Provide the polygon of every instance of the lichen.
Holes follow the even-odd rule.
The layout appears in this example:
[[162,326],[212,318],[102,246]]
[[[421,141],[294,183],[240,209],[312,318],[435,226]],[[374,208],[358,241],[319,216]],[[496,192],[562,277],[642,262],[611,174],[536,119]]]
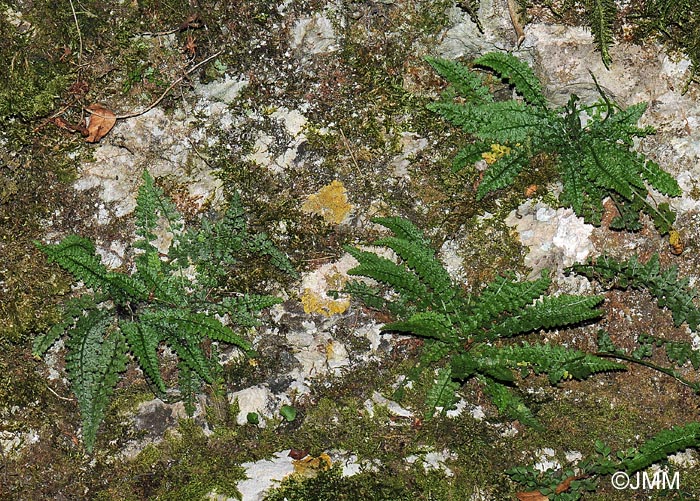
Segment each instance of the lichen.
[[302,206],[302,210],[309,213],[320,215],[328,224],[340,224],[352,210],[352,205],[348,202],[347,191],[341,181],[334,180],[333,182],[322,188],[316,193],[309,196]]

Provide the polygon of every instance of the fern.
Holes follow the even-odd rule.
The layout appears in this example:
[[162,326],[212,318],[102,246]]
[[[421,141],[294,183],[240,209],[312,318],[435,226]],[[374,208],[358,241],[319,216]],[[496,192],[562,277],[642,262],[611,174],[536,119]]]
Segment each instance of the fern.
[[641,263],[635,255],[628,260],[620,262],[608,256],[602,256],[596,259],[590,259],[584,264],[577,264],[571,267],[570,271],[598,281],[607,288],[617,288],[622,289],[633,288],[647,291],[655,297],[659,307],[670,310],[676,327],[686,322],[691,330],[697,331],[700,324],[700,311],[694,304],[694,300],[697,296],[697,291],[689,287],[689,277],[678,278],[678,266],[671,266],[665,269],[660,266],[658,254],[654,254],[645,264]]
[[449,408],[460,383],[474,376],[485,385],[499,409],[524,422],[535,423],[535,419],[523,403],[503,383],[515,383],[518,374],[528,375],[520,369],[529,368],[535,373],[548,373],[552,385],[568,377],[583,379],[596,372],[624,369],[622,365],[571,349],[546,345],[531,345],[491,346],[492,341],[547,328],[565,327],[597,318],[603,313],[597,307],[603,298],[564,295],[553,297],[545,295],[551,280],[544,274],[533,282],[518,282],[511,276],[500,277],[488,284],[479,296],[468,295],[453,282],[429,245],[429,241],[408,219],[380,218],[373,221],[392,230],[395,235],[377,240],[372,244],[391,248],[399,258],[395,262],[374,253],[351,247],[345,247],[360,263],[348,273],[373,279],[397,294],[387,298],[384,291],[353,280],[344,289],[372,306],[380,306],[395,314],[398,319],[383,326],[381,330],[409,333],[424,338],[425,342],[419,363],[409,376],[415,378],[426,368],[439,366],[438,376],[426,398],[427,416],[431,417],[437,407]]
[[677,426],[659,433],[654,437],[643,444],[632,458],[625,460],[623,464],[627,472],[635,472],[646,468],[652,464],[664,459],[669,455],[683,451],[688,448],[692,447],[696,448],[700,447],[700,423],[696,422],[692,422],[684,426]]
[[[200,383],[213,383],[217,362],[205,348],[209,340],[235,345],[247,354],[253,353],[251,344],[219,319],[226,317],[231,324],[243,327],[258,326],[257,312],[281,301],[276,297],[249,293],[232,295],[224,289],[224,279],[238,269],[239,258],[262,253],[284,271],[294,272],[290,262],[265,235],[250,233],[237,197],[232,198],[228,211],[220,220],[213,223],[203,219],[200,227],[183,230],[181,217],[174,205],[155,184],[148,172],[144,173],[136,208],[135,269],[131,275],[107,270],[89,240],[73,235],[54,245],[36,244],[48,257],[84,283],[92,292],[66,302],[60,321],[35,339],[33,351],[40,356],[62,337],[66,337],[66,370],[81,411],[85,449],[89,452],[93,449],[97,432],[115,385],[126,366],[130,352],[160,399],[171,393],[161,370],[160,347],[169,346],[178,358],[178,384],[180,397],[192,409],[193,397]],[[162,223],[175,237],[167,255],[160,254],[154,243],[156,232]],[[186,278],[185,269],[192,266],[196,269],[195,277]]]
[[602,477],[606,477],[621,472],[632,474],[664,460],[670,455],[691,448],[700,448],[700,423],[692,422],[685,425],[663,430],[637,448],[613,452],[611,448],[599,440],[595,441],[595,454],[579,461],[575,468],[551,468],[544,471],[532,466],[521,466],[509,469],[506,473],[514,481],[524,486],[529,491],[522,495],[531,495],[533,499],[573,500],[582,499],[581,494],[586,491],[592,492],[596,490]]
[[585,8],[586,18],[587,22],[591,29],[597,49],[600,51],[602,60],[606,68],[609,69],[612,59],[609,52],[609,48],[612,44],[614,40],[613,33],[613,25],[617,12],[616,6],[614,0],[585,0],[583,4]]
[[[641,228],[640,213],[650,215],[659,233],[664,234],[671,230],[675,216],[666,205],[657,207],[647,200],[647,184],[667,196],[680,196],[681,190],[675,179],[650,160],[632,149],[635,138],[642,138],[654,132],[653,128],[636,126],[646,107],[644,102],[624,109],[613,103],[598,86],[601,97],[596,103],[585,105],[573,94],[566,105],[561,107],[548,107],[540,84],[530,67],[509,54],[489,53],[475,60],[474,64],[492,71],[502,80],[511,84],[523,100],[496,101],[484,95],[491,91],[476,71],[454,62],[433,58],[426,61],[452,85],[440,101],[431,104],[427,107],[472,135],[476,141],[458,152],[454,165],[457,171],[489,154],[494,144],[506,147],[506,152],[491,162],[477,189],[477,199],[483,199],[489,192],[509,186],[520,173],[529,169],[533,157],[544,155],[551,159],[557,169],[563,185],[560,202],[569,205],[589,223],[600,224],[603,211],[602,201],[607,197],[612,197],[621,215],[610,227],[635,231]],[[606,6],[611,0],[596,0],[601,15],[609,16]]]

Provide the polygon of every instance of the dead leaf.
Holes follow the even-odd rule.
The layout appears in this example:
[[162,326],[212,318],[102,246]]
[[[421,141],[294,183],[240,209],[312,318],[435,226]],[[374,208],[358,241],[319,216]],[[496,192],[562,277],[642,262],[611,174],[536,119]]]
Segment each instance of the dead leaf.
[[86,141],[90,143],[94,143],[98,142],[112,129],[116,122],[116,117],[115,113],[99,104],[93,104],[85,108],[91,112],[87,128],[88,134]]
[[555,490],[555,494],[559,494],[569,490],[571,482],[577,480],[583,479],[588,477],[588,475],[577,475],[568,477],[559,484],[558,485]]
[[549,501],[549,498],[538,491],[531,491],[529,492],[520,492],[516,493],[516,497],[517,497],[519,501]]

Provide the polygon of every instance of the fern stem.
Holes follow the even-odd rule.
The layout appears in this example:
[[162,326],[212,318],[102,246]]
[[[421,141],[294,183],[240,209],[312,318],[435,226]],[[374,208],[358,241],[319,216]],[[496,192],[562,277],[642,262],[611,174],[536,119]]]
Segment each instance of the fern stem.
[[686,379],[673,370],[662,366],[627,355],[621,353],[599,352],[594,356],[609,358],[615,358],[638,364],[665,374],[675,379],[682,384],[692,389],[696,394],[700,394],[700,383],[695,383]]

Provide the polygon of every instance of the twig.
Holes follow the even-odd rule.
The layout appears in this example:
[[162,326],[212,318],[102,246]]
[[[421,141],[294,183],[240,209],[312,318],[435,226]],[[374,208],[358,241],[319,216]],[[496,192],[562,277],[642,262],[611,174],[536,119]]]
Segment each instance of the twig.
[[525,33],[520,21],[515,0],[507,0],[507,4],[510,18],[514,29],[518,37],[517,39],[516,48],[519,48],[521,44],[525,38]]
[[74,6],[73,1],[69,0],[77,32],[79,40],[79,46],[78,63],[79,66],[82,60],[83,44],[81,32],[78,21],[76,12]]
[[350,155],[357,172],[360,175],[361,171],[358,164],[353,152],[345,135],[341,127],[338,127],[340,132],[346,148],[348,151]]
[[60,395],[56,392],[49,386],[47,384],[47,389],[52,392],[55,396],[62,400],[67,401],[75,401],[75,399],[64,397]]
[[[159,104],[173,88],[183,80],[187,76],[203,65],[220,55],[224,51],[221,50],[198,63],[185,72],[182,76],[177,79],[154,101],[147,107],[141,111],[131,112],[123,115],[119,115],[115,117],[118,120],[133,118],[145,114]],[[102,118],[111,118],[100,114],[92,110],[90,110],[84,107],[83,110],[92,115],[98,116]]]

